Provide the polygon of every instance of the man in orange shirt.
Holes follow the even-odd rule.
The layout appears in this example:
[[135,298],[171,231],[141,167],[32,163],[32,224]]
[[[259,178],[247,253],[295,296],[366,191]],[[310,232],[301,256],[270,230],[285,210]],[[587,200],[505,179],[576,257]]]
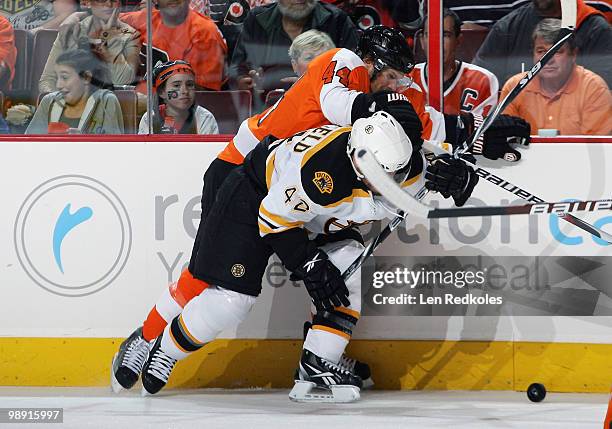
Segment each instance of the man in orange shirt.
[[[606,83],[600,76],[576,64],[577,47],[571,38],[557,53],[541,71],[538,75],[506,109],[504,113],[521,117],[528,121],[533,129],[556,129],[561,135],[609,135],[612,131],[612,97]],[[560,19],[550,18],[540,22],[533,33],[534,47],[533,53],[534,63],[538,61],[553,44],[561,25]],[[524,74],[520,73],[510,78],[503,87],[501,96],[502,100],[516,85]]]
[[[211,19],[191,10],[189,0],[154,0],[158,8],[152,12],[153,47],[160,51],[167,56],[166,61],[183,60],[191,64],[195,72],[197,86],[201,89],[220,90],[225,80],[225,60],[227,53],[227,47],[226,43],[217,27]],[[140,32],[144,51],[147,38],[146,22],[146,9],[120,14],[120,19]]]

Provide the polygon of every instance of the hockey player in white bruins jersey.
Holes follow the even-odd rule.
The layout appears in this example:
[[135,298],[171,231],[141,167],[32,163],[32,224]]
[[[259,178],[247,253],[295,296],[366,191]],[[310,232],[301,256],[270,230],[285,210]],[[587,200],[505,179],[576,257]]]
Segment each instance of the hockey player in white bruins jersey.
[[[354,165],[353,153],[364,146],[371,151],[384,170],[398,178],[407,190],[415,192],[425,183],[425,159],[420,149],[421,141],[411,142],[401,124],[391,114],[381,111],[367,118],[357,120],[352,128],[326,125],[299,133],[289,138],[278,140],[270,135],[247,155],[244,164],[232,172],[224,182],[204,226],[195,275],[212,285],[186,305],[181,314],[172,321],[153,345],[143,369],[143,388],[150,393],[156,393],[165,385],[176,362],[213,340],[221,331],[236,327],[248,314],[261,290],[262,278],[270,256],[275,252],[294,279],[302,280],[317,311],[305,341],[294,388],[289,396],[295,400],[349,402],[359,398],[361,379],[338,364],[360,315],[361,297],[359,272],[344,282],[341,274],[363,250],[363,241],[355,225],[395,216],[394,211],[367,181]],[[428,188],[465,200],[477,182],[475,173],[460,160],[449,162],[437,160],[427,172]],[[312,388],[324,388],[328,393],[311,395]]]

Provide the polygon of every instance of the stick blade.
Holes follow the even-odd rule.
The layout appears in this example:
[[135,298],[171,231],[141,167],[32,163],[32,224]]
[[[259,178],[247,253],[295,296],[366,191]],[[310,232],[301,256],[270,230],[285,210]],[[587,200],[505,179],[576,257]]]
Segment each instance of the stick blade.
[[406,192],[384,171],[374,156],[369,150],[363,148],[358,150],[355,157],[355,161],[360,171],[376,190],[393,205],[400,210],[423,218],[427,218],[431,208],[423,203],[422,203]]

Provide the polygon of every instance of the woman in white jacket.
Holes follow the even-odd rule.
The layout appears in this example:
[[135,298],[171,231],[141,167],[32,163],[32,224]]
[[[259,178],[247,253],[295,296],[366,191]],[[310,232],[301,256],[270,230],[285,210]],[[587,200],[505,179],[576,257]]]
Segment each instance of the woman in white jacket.
[[[184,61],[179,60],[163,63],[158,63],[153,70],[153,89],[157,95],[152,114],[152,133],[157,134],[161,133],[176,134],[219,134],[219,129],[215,119],[211,112],[195,103],[195,96],[196,88],[194,71],[190,64]],[[139,134],[149,134],[148,116],[146,112],[139,123]]]
[[57,91],[51,92],[43,97],[25,133],[30,134],[65,133],[72,129],[72,133],[91,134],[122,134],[124,130],[122,111],[118,100],[114,93],[108,89],[108,78],[110,74],[106,65],[90,52],[83,50],[74,50],[65,52],[57,57],[55,67],[57,77],[56,86]]

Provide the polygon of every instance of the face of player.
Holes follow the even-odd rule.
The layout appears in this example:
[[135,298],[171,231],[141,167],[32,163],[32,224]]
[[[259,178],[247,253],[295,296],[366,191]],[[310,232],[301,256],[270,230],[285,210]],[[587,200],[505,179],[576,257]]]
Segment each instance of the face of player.
[[[566,82],[572,72],[575,65],[576,57],[576,52],[571,50],[567,44],[564,44],[542,69],[539,74],[539,78],[544,81],[548,81],[556,84],[555,86]],[[534,48],[533,57],[534,63],[540,60],[545,53],[553,46],[540,37],[537,37],[534,42]]]
[[189,7],[189,0],[157,0],[157,3],[160,10],[165,16],[177,18],[187,14]]
[[386,67],[381,72],[377,73],[375,78],[371,82],[371,92],[375,92],[383,90],[396,91],[401,89],[406,86],[406,81],[407,79],[402,72],[392,68]]
[[[454,28],[454,21],[452,17],[449,16],[444,18],[443,25],[443,42],[444,64],[446,68],[456,60],[456,50],[462,40],[462,34],[456,35]],[[428,35],[426,22],[425,26],[425,30],[422,34],[420,40],[422,48],[428,57],[429,57],[427,39]]]
[[90,4],[91,11],[93,16],[105,22],[109,20],[115,8],[119,7],[119,0],[90,0],[89,4]]
[[294,20],[300,20],[304,19],[309,16],[316,6],[317,0],[278,0],[278,8],[282,15]]
[[306,72],[308,65],[313,59],[325,51],[319,51],[311,49],[305,49],[300,55],[297,61],[292,60],[292,65],[293,69],[297,76],[302,76]]
[[178,73],[171,76],[165,83],[164,89],[160,92],[159,96],[165,101],[168,114],[175,116],[180,113],[184,113],[195,103],[195,80],[193,74],[183,73]]
[[75,69],[69,65],[59,64],[55,66],[57,78],[56,87],[62,93],[65,103],[70,106],[75,105],[80,101],[89,97],[90,85],[88,80],[80,77]]

